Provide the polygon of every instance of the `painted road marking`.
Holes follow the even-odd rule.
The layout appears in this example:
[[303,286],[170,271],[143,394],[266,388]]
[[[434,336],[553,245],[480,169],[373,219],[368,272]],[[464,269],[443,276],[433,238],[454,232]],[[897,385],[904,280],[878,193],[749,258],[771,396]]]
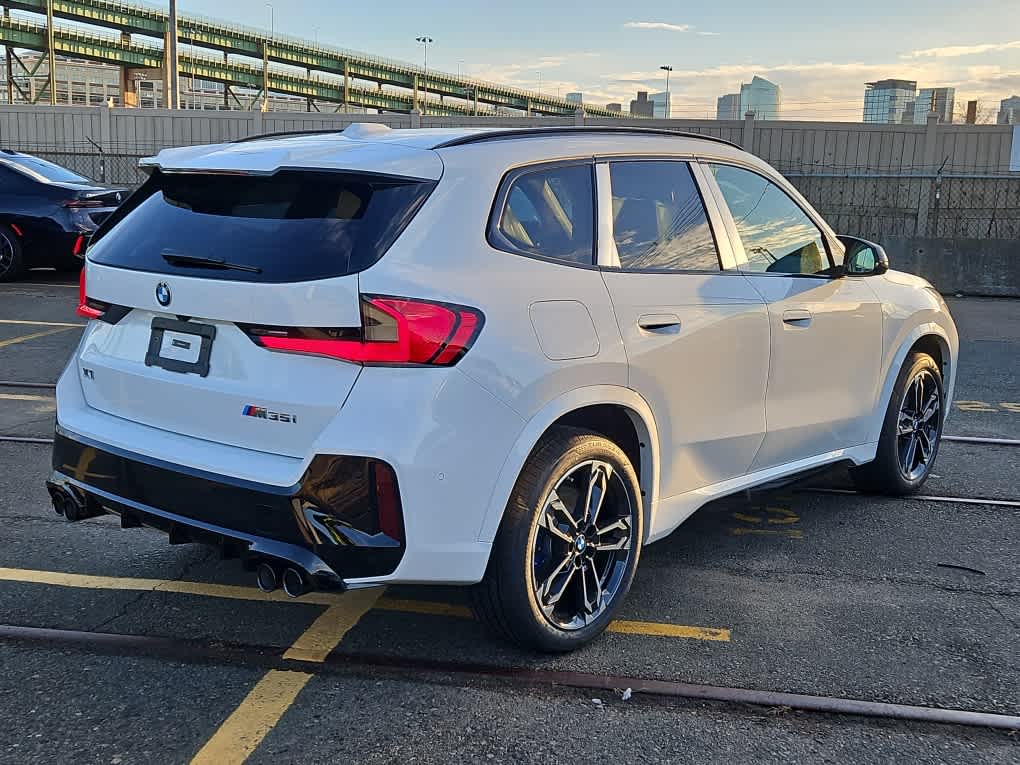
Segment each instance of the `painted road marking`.
[[70,327],[58,327],[58,328],[46,330],[5,340],[0,340],[0,348],[3,348],[58,333],[67,331]]
[[338,604],[328,607],[298,639],[282,658],[319,662],[323,662],[349,631],[356,625],[363,615],[373,608],[385,589],[384,587],[349,591]]
[[1012,402],[999,402],[998,404],[974,400],[960,400],[953,403],[959,410],[969,412],[1000,413],[1005,411],[1011,413],[1020,414],[1020,403]]
[[270,670],[256,685],[191,761],[192,765],[238,765],[247,759],[276,724],[311,678],[311,674],[293,671]]
[[754,509],[748,512],[732,512],[732,518],[746,525],[729,528],[732,536],[753,536],[784,537],[792,539],[803,539],[804,535],[800,529],[792,528],[766,528],[777,526],[789,527],[799,523],[800,517],[791,510],[785,507],[769,506]]
[[[312,592],[298,599],[292,599],[279,590],[269,593],[263,593],[255,588],[198,582],[86,575],[48,571],[10,568],[0,568],[0,581],[90,589],[165,592],[235,600],[336,606],[360,591],[354,590],[342,594],[322,592]],[[616,620],[609,624],[606,631],[629,634],[729,642],[730,631],[725,629],[629,620]],[[379,597],[372,605],[373,610],[473,619],[470,609],[462,605],[428,601]]]
[[[312,674],[303,672],[270,670],[258,683],[191,761],[192,765],[239,765],[247,759],[279,721],[311,678]],[[344,637],[375,604],[384,591],[384,587],[351,591],[335,604],[328,607],[283,655],[283,658],[322,663],[338,645]]]
[[46,326],[68,328],[80,327],[82,328],[88,325],[81,323],[53,322],[47,321],[22,320],[4,319],[0,319],[0,324],[27,325]]
[[51,402],[55,401],[55,396],[44,396],[28,394],[6,394],[0,393],[0,400],[28,401],[47,402]]

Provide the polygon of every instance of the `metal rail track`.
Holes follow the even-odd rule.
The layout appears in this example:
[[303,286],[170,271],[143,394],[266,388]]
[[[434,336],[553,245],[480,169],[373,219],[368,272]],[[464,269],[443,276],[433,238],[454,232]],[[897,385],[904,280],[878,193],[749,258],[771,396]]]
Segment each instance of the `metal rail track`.
[[367,654],[331,654],[323,663],[282,658],[286,648],[245,644],[214,644],[187,640],[8,625],[0,625],[0,639],[22,643],[65,646],[110,655],[154,656],[192,663],[237,664],[267,668],[297,670],[314,674],[347,673],[368,670],[404,677],[411,673],[427,681],[431,675],[451,677],[456,681],[489,681],[508,686],[566,688],[613,692],[631,689],[632,693],[654,698],[677,698],[730,704],[788,708],[818,713],[872,717],[922,723],[932,723],[980,727],[1014,731],[1020,730],[1020,716],[825,696],[678,682],[637,677],[489,665],[451,661],[389,657]]

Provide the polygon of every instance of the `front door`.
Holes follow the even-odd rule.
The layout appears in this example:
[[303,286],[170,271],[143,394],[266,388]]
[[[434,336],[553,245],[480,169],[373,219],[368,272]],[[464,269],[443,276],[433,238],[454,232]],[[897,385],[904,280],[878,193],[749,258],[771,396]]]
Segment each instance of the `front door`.
[[882,306],[864,277],[842,277],[833,258],[833,247],[822,231],[793,197],[772,181],[748,169],[718,164],[709,166],[728,210],[739,242],[734,242],[739,266],[767,306],[771,335],[771,356],[766,399],[767,434],[751,468],[752,472],[865,443],[879,385],[882,342]]

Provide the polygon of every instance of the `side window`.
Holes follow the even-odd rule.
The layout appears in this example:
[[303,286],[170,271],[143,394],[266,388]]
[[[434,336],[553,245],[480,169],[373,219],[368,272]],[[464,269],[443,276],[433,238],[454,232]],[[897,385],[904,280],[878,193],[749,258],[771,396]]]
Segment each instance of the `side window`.
[[822,233],[801,208],[780,188],[762,176],[750,171],[726,165],[711,165],[713,173],[734,220],[747,258],[746,270],[753,272],[814,275],[830,273],[830,263]]
[[502,209],[492,231],[492,244],[500,249],[574,263],[590,265],[594,263],[594,228],[592,166],[587,164],[548,167],[523,173],[514,178],[505,194]]
[[655,270],[686,271],[718,270],[720,266],[718,252],[703,202],[687,163],[678,161],[631,161],[610,163],[614,237],[622,268]]

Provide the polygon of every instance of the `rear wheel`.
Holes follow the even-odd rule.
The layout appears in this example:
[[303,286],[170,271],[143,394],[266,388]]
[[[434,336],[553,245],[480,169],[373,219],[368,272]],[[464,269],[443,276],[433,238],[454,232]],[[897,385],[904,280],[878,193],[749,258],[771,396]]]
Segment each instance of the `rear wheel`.
[[643,528],[639,483],[629,459],[617,445],[596,433],[562,426],[549,432],[532,452],[516,484],[494,544],[488,569],[482,582],[473,589],[473,607],[480,619],[500,635],[524,646],[552,652],[570,651],[588,642],[605,630],[630,587],[639,558]]
[[23,269],[23,253],[19,238],[9,226],[0,225],[0,282],[8,282],[13,281],[19,277]]
[[942,431],[944,398],[941,372],[935,360],[925,352],[913,352],[906,360],[895,385],[887,410],[875,460],[851,470],[851,475],[856,485],[863,490],[898,495],[911,493],[919,489],[931,473],[937,454]]

